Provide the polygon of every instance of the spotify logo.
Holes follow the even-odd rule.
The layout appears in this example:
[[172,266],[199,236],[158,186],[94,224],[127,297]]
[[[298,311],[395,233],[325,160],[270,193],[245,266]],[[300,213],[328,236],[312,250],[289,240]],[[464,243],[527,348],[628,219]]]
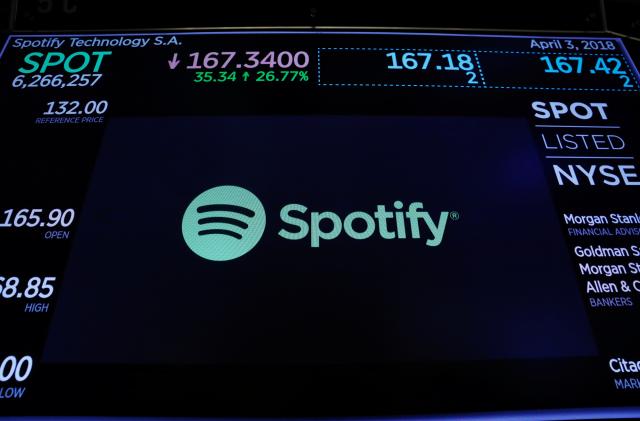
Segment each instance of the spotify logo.
[[205,259],[215,261],[226,261],[235,259],[245,254],[255,247],[264,233],[266,217],[262,203],[254,194],[243,188],[235,186],[218,186],[205,191],[199,195],[190,203],[185,212],[182,221],[182,234],[187,245],[197,255]]
[[[366,240],[375,236],[384,240],[419,240],[428,247],[437,247],[442,243],[448,221],[457,221],[460,217],[459,212],[453,211],[428,212],[422,202],[411,202],[406,206],[401,200],[395,200],[391,211],[385,204],[376,205],[374,210],[356,210],[343,216],[328,210],[312,211],[305,205],[294,203],[284,205],[279,212],[281,227],[277,234],[281,239],[294,241],[308,239],[308,243],[313,250],[330,240],[334,240],[344,235],[354,240]],[[185,212],[182,221],[182,233],[187,244],[192,251],[203,258],[214,261],[224,261],[236,259],[253,249],[260,240],[265,230],[266,216],[262,203],[254,194],[243,188],[235,186],[219,186],[203,192],[192,201]]]

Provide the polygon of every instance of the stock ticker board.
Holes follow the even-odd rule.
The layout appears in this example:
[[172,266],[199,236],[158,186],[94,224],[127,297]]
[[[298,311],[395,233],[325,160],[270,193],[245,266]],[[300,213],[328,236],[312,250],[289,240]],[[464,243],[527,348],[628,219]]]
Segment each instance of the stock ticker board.
[[640,401],[640,262],[639,75],[631,56],[619,38],[365,32],[209,32],[86,34],[11,34],[4,40],[0,57],[0,121],[2,125],[0,196],[0,413],[15,415],[110,415],[269,416],[398,415],[636,407]]

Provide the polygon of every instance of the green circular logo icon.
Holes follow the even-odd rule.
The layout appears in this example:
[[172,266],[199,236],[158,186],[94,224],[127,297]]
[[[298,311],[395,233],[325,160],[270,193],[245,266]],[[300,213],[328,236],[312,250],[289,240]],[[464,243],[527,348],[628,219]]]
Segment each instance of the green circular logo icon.
[[266,217],[263,205],[255,195],[246,189],[235,186],[218,186],[205,191],[199,195],[190,203],[185,212],[182,221],[182,234],[187,245],[194,253],[208,260],[219,261],[226,261],[235,259],[245,254],[255,247],[263,235],[266,223]]

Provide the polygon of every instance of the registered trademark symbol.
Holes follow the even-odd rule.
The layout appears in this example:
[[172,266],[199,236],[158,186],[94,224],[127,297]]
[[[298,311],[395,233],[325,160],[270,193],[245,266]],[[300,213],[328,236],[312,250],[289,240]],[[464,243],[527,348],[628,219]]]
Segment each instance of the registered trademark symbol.
[[451,220],[456,221],[460,219],[460,215],[459,212],[455,211],[453,211],[449,213],[449,216]]

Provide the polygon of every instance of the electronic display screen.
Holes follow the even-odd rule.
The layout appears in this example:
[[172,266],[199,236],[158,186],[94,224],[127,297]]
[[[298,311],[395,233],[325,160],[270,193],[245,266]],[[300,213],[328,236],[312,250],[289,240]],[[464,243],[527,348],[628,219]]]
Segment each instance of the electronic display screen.
[[640,407],[640,315],[639,74],[622,39],[606,37],[323,31],[221,31],[96,34],[12,34],[3,41],[0,56],[0,121],[2,125],[0,199],[0,415],[183,416],[395,416]]

